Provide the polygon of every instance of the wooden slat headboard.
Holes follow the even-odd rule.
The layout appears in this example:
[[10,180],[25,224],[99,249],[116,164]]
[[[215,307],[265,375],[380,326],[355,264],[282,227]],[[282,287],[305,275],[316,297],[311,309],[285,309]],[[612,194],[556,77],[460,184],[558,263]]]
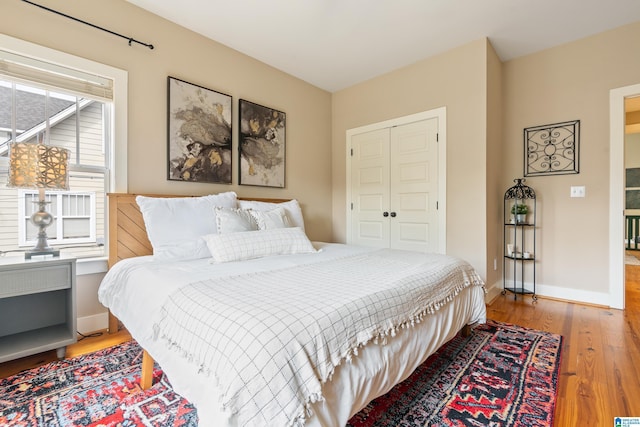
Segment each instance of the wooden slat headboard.
[[[137,256],[151,255],[154,251],[148,238],[143,218],[135,199],[139,195],[151,197],[189,197],[182,195],[131,194],[127,193],[108,193],[109,227],[109,252],[108,263],[110,267],[120,260]],[[277,203],[289,201],[291,199],[257,198],[239,198],[243,200],[251,200]]]

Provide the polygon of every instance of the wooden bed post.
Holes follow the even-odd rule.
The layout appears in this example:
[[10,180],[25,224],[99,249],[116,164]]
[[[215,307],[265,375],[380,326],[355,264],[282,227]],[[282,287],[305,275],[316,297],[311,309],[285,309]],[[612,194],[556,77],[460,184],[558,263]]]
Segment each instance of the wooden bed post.
[[109,309],[108,314],[108,334],[112,334],[117,332],[119,328],[119,322],[116,316],[112,314],[112,313]]
[[472,328],[471,330],[471,325],[467,324],[465,325],[464,325],[461,331],[463,337],[469,337],[471,334]]
[[143,356],[141,372],[141,378],[140,385],[143,390],[147,390],[152,386],[153,378],[153,372],[154,360],[145,349],[143,352]]

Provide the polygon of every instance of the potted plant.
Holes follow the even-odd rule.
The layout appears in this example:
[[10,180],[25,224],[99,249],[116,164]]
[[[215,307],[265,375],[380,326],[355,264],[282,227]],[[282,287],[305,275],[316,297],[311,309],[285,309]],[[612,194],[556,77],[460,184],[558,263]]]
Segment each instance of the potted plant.
[[527,216],[529,210],[528,205],[527,205],[523,203],[515,203],[511,208],[511,214],[515,216],[514,217],[515,223],[526,223],[526,214]]

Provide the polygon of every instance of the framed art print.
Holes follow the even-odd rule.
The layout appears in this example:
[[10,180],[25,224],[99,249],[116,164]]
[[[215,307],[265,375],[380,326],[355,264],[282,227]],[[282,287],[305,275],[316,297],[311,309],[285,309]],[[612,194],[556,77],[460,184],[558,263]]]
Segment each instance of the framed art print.
[[640,188],[640,168],[628,168],[626,169],[625,178],[625,186],[628,188]]
[[239,184],[244,185],[251,185],[284,188],[285,184],[285,167],[286,117],[285,113],[271,108],[266,107],[241,99],[239,103]]
[[566,174],[579,174],[579,155],[580,121],[574,120],[560,123],[524,128],[524,176],[528,177],[532,176]]
[[640,209],[640,190],[636,189],[626,189],[625,194],[625,209]]
[[640,168],[626,168],[625,185],[626,189],[625,196],[625,209],[640,209]]
[[228,95],[172,77],[168,77],[168,180],[231,184],[232,178],[232,97]]

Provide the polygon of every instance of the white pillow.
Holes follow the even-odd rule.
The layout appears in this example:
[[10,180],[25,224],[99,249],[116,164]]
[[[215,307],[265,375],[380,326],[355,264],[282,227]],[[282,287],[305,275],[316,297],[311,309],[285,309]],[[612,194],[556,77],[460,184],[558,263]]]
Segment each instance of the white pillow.
[[217,229],[217,234],[222,234],[258,230],[258,226],[257,222],[248,210],[234,208],[216,207],[215,209]]
[[204,237],[212,257],[212,263],[220,263],[258,258],[266,256],[317,252],[303,231],[298,227],[264,230],[225,234],[211,234]]
[[285,209],[281,207],[276,208],[271,210],[265,211],[247,210],[253,218],[259,230],[264,230],[278,228],[284,228],[290,226],[288,218]]
[[243,200],[238,200],[238,207],[245,209],[249,209],[257,211],[262,211],[271,210],[277,207],[281,207],[285,209],[291,227],[300,227],[303,231],[305,230],[302,212],[298,200],[294,199],[289,201],[280,203],[263,202],[259,201]]
[[184,197],[172,198],[137,196],[136,201],[140,208],[144,221],[148,237],[152,245],[154,256],[162,260],[177,259],[195,259],[209,257],[209,252],[205,242],[201,237],[208,234],[216,233],[217,229],[213,211],[215,206],[236,207],[237,196],[235,192],[226,192],[221,194],[198,197]]

